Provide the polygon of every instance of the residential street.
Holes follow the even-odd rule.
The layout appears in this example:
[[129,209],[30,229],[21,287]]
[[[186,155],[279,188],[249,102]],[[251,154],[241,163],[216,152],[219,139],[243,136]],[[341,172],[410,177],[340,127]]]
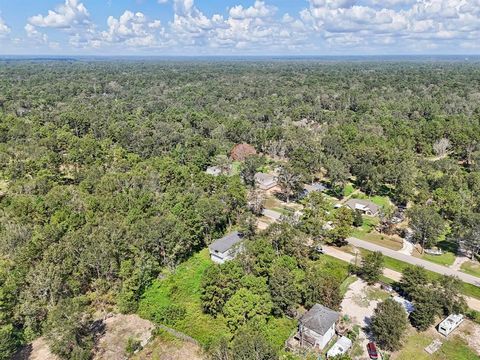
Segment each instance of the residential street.
[[468,274],[443,266],[421,259],[406,255],[393,250],[364,241],[356,238],[351,237],[346,240],[351,244],[357,247],[372,251],[380,251],[386,256],[408,263],[414,265],[419,265],[430,271],[445,275],[449,275],[456,276],[464,282],[480,287],[480,278]]

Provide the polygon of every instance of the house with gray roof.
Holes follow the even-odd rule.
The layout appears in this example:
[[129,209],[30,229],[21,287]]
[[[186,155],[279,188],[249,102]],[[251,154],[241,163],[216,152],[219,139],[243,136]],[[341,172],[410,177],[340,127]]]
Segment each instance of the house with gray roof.
[[319,304],[315,304],[311,309],[300,318],[299,323],[299,328],[297,337],[301,346],[307,346],[320,349],[321,350],[325,348],[325,347],[335,335],[335,326],[340,316],[339,313]]
[[237,254],[242,250],[243,234],[237,231],[225,235],[223,238],[217,240],[209,245],[209,250],[211,258],[215,263],[222,264],[227,261],[234,259]]
[[258,188],[262,190],[269,190],[274,187],[277,186],[278,182],[277,178],[275,175],[258,172],[254,176],[255,183]]
[[363,199],[353,199],[353,198],[348,200],[345,204],[348,207],[354,211],[359,211],[363,213],[364,214],[372,216],[376,216],[379,214],[380,208],[380,207],[371,201]]

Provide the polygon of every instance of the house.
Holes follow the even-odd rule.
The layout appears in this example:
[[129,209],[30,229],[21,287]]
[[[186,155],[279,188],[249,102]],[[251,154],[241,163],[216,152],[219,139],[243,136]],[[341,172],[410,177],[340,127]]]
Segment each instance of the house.
[[439,333],[445,336],[447,336],[452,332],[463,322],[464,318],[464,316],[460,314],[451,314],[444,320],[440,323],[438,329]]
[[256,184],[259,189],[264,190],[268,190],[278,185],[277,177],[276,176],[271,174],[261,173],[259,172],[254,175],[254,179]]
[[300,318],[299,323],[299,329],[297,337],[301,346],[310,346],[321,350],[328,344],[335,334],[335,325],[341,314],[319,304],[315,304],[311,309]]
[[220,167],[216,166],[211,166],[206,169],[206,173],[213,176],[218,176],[222,174],[222,171]]
[[409,301],[402,297],[398,296],[395,296],[394,295],[393,300],[402,305],[402,306],[407,314],[408,315],[410,315],[415,309],[415,308],[412,302]]
[[327,188],[324,184],[320,183],[314,183],[312,184],[305,184],[304,187],[305,194],[307,195],[313,192],[323,192],[327,190]]
[[209,245],[209,250],[212,261],[213,261],[219,264],[222,264],[227,261],[234,259],[236,255],[240,252],[242,248],[241,244],[243,241],[243,234],[236,231],[226,235],[222,238],[217,240]]
[[360,199],[349,199],[346,203],[345,205],[354,211],[359,211],[367,215],[373,216],[377,216],[379,212],[380,208],[379,206],[368,200]]
[[346,336],[342,336],[329,350],[327,353],[327,358],[332,358],[336,356],[345,354],[352,346],[352,341],[348,338]]
[[258,154],[257,153],[254,147],[248,144],[244,143],[242,144],[238,144],[234,146],[230,153],[230,156],[232,160],[237,161],[245,161],[247,157],[254,155]]

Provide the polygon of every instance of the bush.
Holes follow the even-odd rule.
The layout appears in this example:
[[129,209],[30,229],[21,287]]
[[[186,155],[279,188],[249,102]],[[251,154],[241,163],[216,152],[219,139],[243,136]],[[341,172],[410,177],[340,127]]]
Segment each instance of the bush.
[[125,349],[126,353],[130,356],[134,354],[136,352],[141,349],[141,342],[138,340],[130,337],[129,339],[128,337],[127,343]]
[[169,325],[174,325],[178,321],[184,319],[186,315],[186,308],[183,306],[172,304],[162,308],[161,308],[156,312],[154,316],[154,320],[158,323]]

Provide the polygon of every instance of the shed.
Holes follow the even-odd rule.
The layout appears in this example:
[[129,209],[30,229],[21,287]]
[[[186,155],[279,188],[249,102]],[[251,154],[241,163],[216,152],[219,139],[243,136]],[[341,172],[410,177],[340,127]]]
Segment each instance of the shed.
[[235,257],[242,249],[241,244],[243,241],[243,234],[237,231],[228,234],[222,238],[217,240],[209,245],[209,251],[211,256],[211,260],[217,263],[222,264],[227,261],[234,259]]

